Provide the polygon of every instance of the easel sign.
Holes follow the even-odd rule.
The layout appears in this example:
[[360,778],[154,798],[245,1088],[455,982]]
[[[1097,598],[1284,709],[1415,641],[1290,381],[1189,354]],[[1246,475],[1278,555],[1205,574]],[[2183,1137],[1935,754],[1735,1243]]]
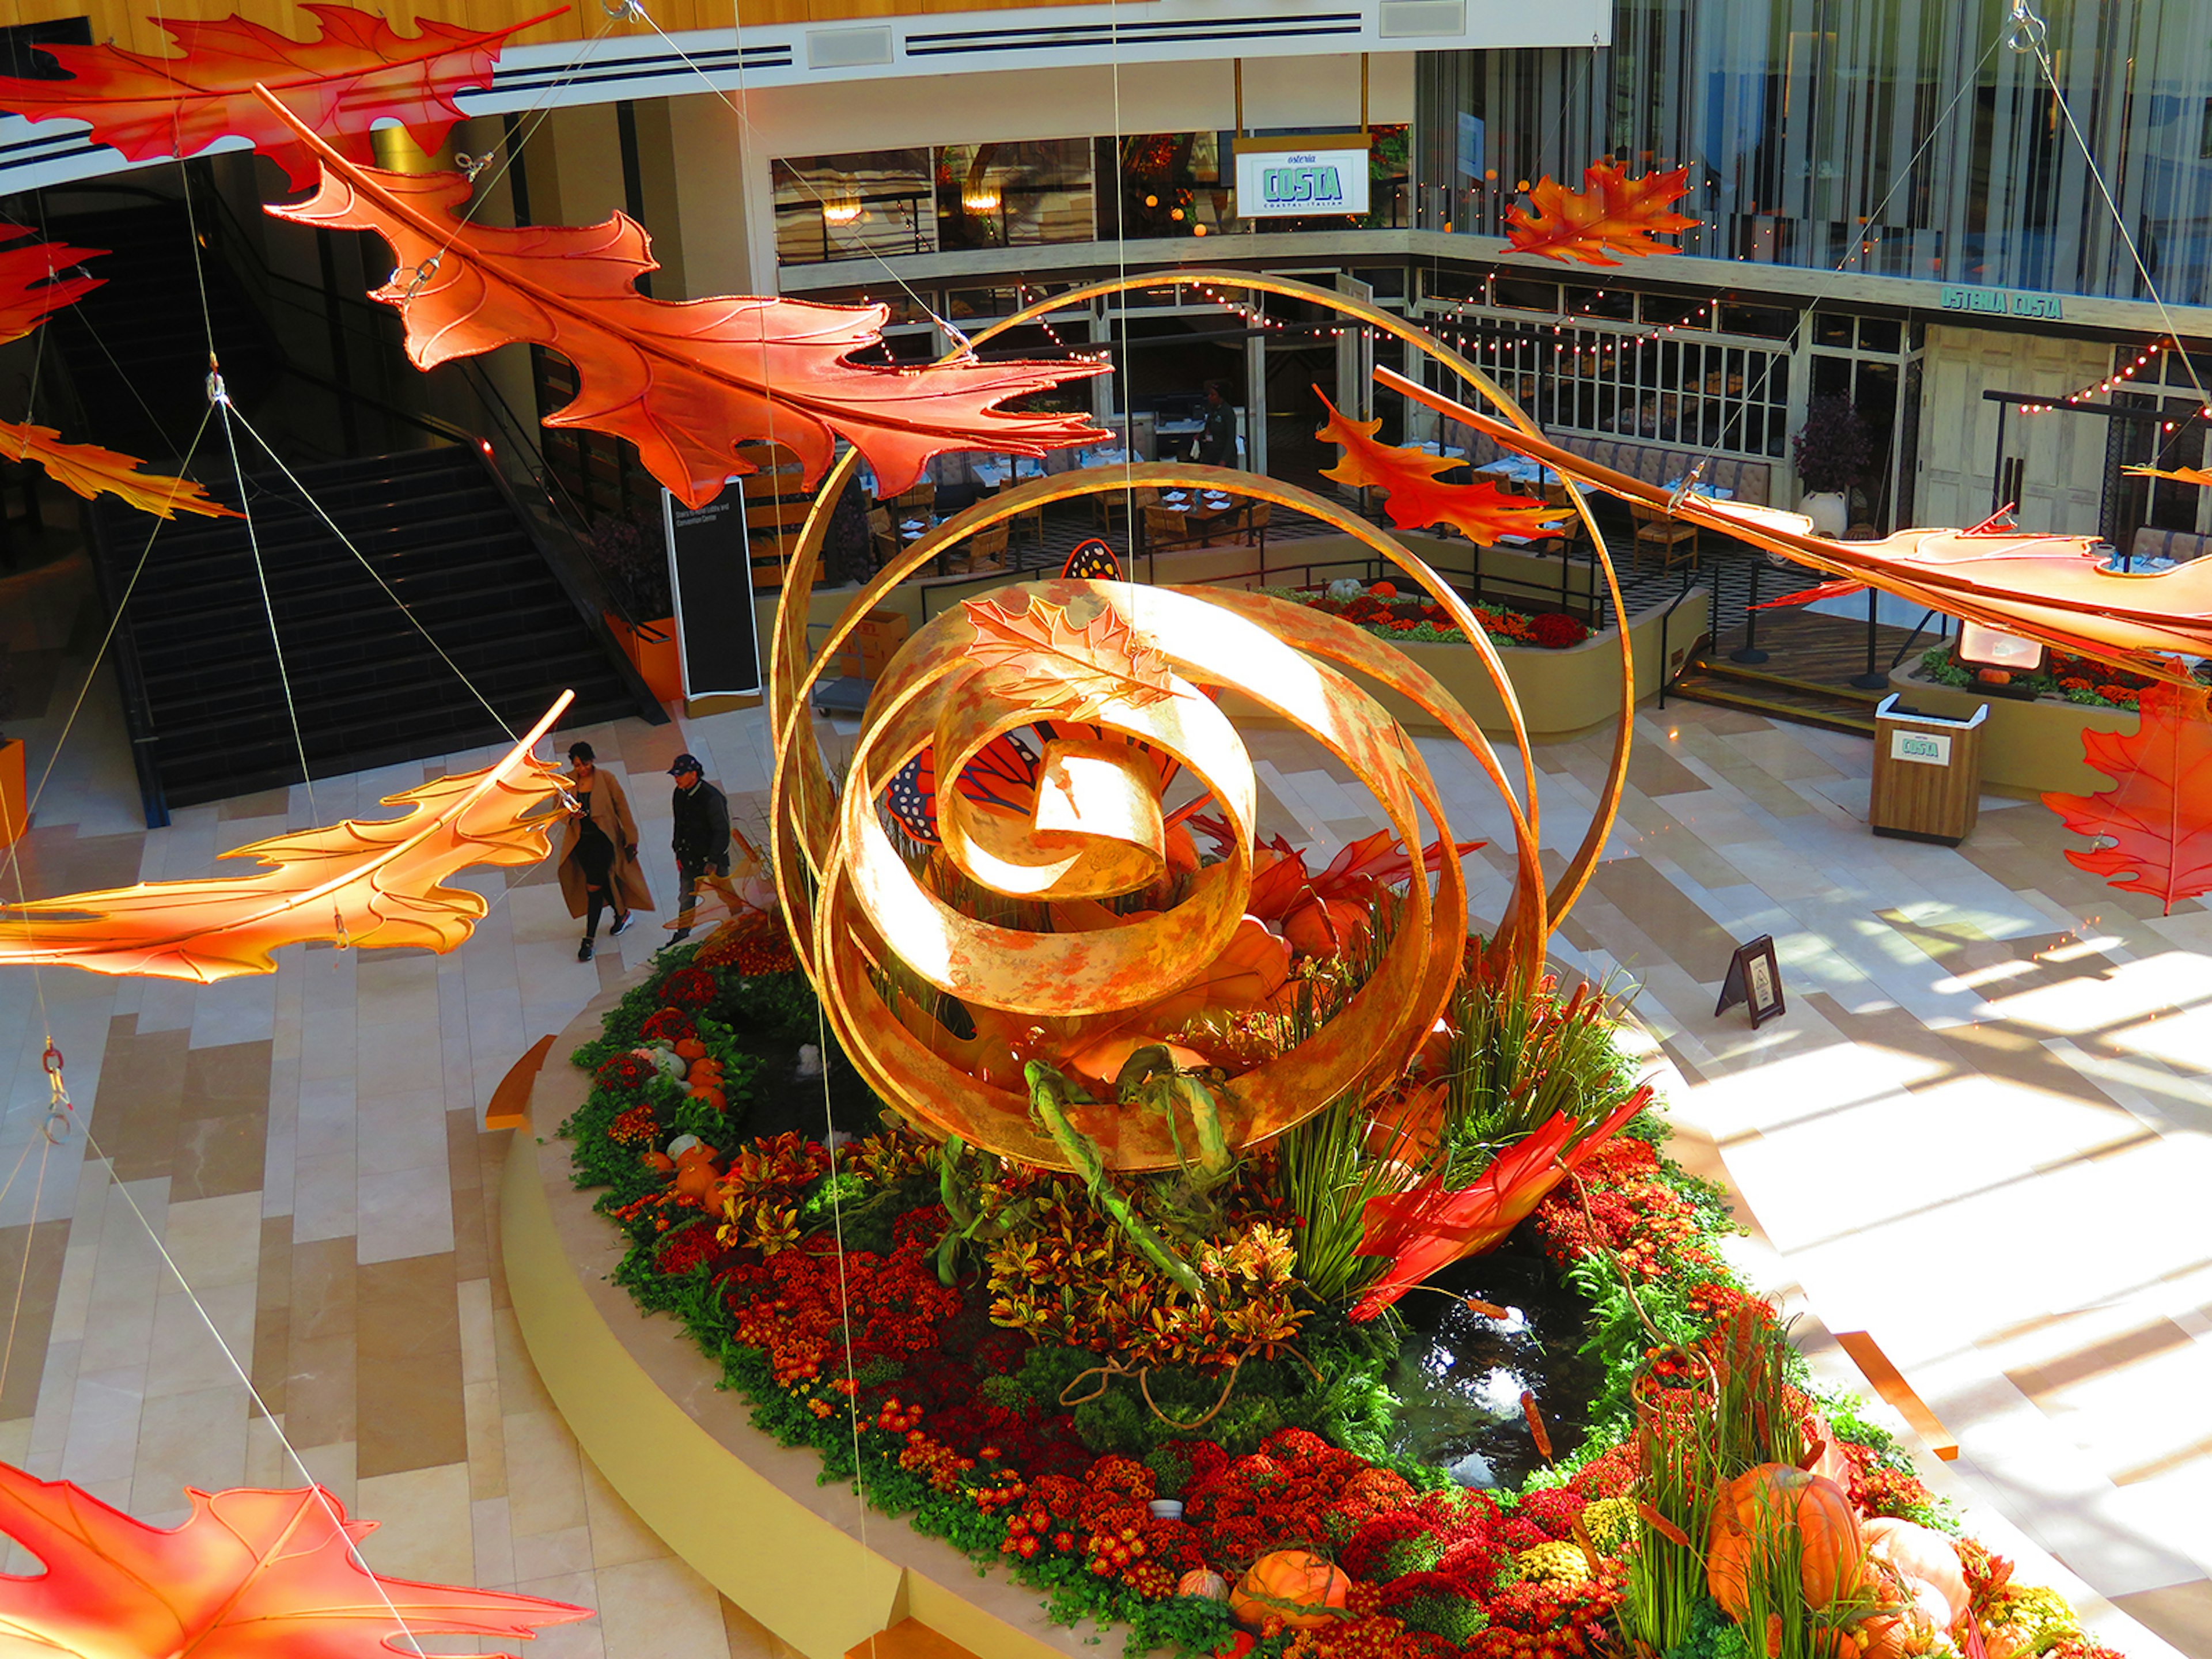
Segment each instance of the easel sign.
[[1786,1012],[1775,946],[1771,935],[1764,935],[1737,947],[1732,957],[1715,1011],[1717,1018],[1740,1002],[1747,1005],[1754,1030],[1766,1019]]

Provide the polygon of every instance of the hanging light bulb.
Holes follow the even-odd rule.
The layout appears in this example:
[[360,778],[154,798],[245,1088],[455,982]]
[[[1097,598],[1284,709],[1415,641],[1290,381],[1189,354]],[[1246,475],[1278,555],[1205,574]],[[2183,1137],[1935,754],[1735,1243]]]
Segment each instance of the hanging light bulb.
[[822,198],[821,212],[825,223],[840,227],[851,225],[860,220],[863,213],[863,205],[855,181],[848,175],[833,175],[834,182]]

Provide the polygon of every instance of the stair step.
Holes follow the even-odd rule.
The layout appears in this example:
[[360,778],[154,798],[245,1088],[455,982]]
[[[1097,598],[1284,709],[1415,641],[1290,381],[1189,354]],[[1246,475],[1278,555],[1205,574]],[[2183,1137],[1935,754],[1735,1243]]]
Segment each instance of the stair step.
[[1686,700],[1757,714],[1773,720],[1802,724],[1871,738],[1876,732],[1875,721],[1838,708],[1819,708],[1789,703],[1748,690],[1737,690],[1687,671],[1668,687],[1668,695]]
[[1758,671],[1723,659],[1717,660],[1700,656],[1689,664],[1690,669],[1716,678],[1806,694],[1820,697],[1875,707],[1887,695],[1886,691],[1873,691],[1856,687],[1839,686]]

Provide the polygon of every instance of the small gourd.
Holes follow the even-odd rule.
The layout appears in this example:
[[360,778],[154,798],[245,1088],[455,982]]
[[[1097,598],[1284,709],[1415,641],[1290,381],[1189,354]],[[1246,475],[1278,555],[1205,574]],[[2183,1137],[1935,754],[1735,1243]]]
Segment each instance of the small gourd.
[[696,1060],[704,1058],[707,1053],[704,1044],[695,1036],[679,1040],[674,1046],[674,1051],[678,1057],[689,1060]]
[[1227,1581],[1222,1575],[1207,1568],[1198,1568],[1187,1572],[1177,1581],[1176,1595],[1218,1601],[1230,1601],[1231,1592]]

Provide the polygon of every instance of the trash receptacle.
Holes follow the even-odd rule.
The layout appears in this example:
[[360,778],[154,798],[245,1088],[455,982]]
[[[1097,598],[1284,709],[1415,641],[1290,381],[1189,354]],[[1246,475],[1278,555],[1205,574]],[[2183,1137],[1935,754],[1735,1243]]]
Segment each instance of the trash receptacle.
[[1924,714],[1900,705],[1899,695],[1893,694],[1878,705],[1869,821],[1875,835],[1955,845],[1971,833],[1977,821],[1979,794],[1979,743],[1989,706],[1980,704],[1970,718],[1959,720]]

